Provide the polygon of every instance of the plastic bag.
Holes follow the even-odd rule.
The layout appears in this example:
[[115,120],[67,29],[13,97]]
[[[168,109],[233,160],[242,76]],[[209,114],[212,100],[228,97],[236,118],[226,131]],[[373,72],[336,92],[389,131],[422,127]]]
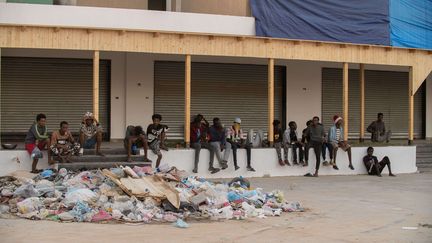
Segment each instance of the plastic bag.
[[112,216],[105,211],[103,210],[99,210],[99,212],[97,214],[93,215],[92,220],[90,221],[94,222],[107,221],[112,219]]
[[88,203],[95,202],[98,198],[97,199],[97,194],[92,191],[88,189],[75,189],[68,191],[66,194],[64,202],[66,205],[70,206],[74,205],[79,202],[84,202]]
[[30,198],[31,197],[37,197],[39,196],[39,192],[36,190],[32,184],[24,184],[15,190],[14,195],[16,197]]
[[18,203],[17,204],[18,211],[22,214],[25,214],[37,211],[43,206],[42,203],[38,197],[30,197]]
[[256,217],[258,214],[254,206],[251,205],[246,202],[242,202],[242,207],[245,212],[247,216],[252,217]]
[[68,212],[64,212],[60,214],[58,214],[59,219],[62,221],[72,221],[74,220],[74,216],[70,213]]
[[188,228],[189,226],[188,224],[181,219],[177,219],[177,221],[173,224],[177,227],[182,228]]
[[86,220],[87,216],[86,214],[91,212],[92,210],[86,202],[83,202],[79,201],[79,203],[78,201],[70,212],[70,214],[74,216],[75,219],[79,222],[85,221],[89,221],[90,220]]
[[33,150],[31,154],[31,158],[34,159],[39,159],[43,158],[43,154],[37,146],[33,149]]

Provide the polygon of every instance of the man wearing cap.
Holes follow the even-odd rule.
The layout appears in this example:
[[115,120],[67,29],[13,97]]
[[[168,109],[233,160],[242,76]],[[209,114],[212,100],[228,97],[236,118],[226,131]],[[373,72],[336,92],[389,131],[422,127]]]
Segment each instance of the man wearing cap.
[[333,158],[334,158],[331,164],[335,170],[339,170],[336,164],[337,151],[339,147],[340,148],[344,151],[348,153],[349,164],[349,168],[354,171],[354,168],[352,164],[351,151],[351,147],[344,138],[344,131],[342,125],[342,117],[336,115],[333,117],[334,125],[329,129],[328,138],[328,142],[330,143],[333,150]]
[[253,171],[254,173],[255,169],[251,166],[251,144],[246,141],[244,133],[242,132],[241,125],[241,119],[239,118],[235,118],[233,125],[229,128],[228,127],[226,136],[227,140],[227,148],[225,149],[232,149],[233,153],[233,158],[234,162],[235,170],[238,170],[240,168],[237,163],[237,149],[240,148],[245,148],[247,153],[247,170],[249,171]]
[[84,150],[85,149],[94,149],[94,148],[96,144],[96,154],[102,156],[104,155],[100,152],[100,148],[102,141],[102,134],[103,130],[102,128],[91,112],[86,112],[83,117],[82,124],[80,130],[79,141],[80,139],[81,148],[79,154],[83,156]]

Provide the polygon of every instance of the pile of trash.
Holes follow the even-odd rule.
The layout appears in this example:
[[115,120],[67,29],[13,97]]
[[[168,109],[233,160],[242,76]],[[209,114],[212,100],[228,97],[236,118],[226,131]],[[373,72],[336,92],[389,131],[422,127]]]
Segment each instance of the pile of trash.
[[172,222],[179,227],[189,227],[184,220],[195,219],[221,220],[226,219],[244,219],[250,217],[265,218],[269,216],[279,216],[284,212],[300,212],[305,211],[298,202],[286,202],[283,193],[277,189],[267,194],[260,188],[252,188],[248,180],[239,176],[228,183],[213,182],[194,176],[188,176],[186,172],[164,165],[156,171],[149,167],[123,167],[107,169],[76,172],[68,171],[63,168],[56,172],[47,169],[32,179],[17,175],[0,177],[0,217],[15,215],[19,217],[36,220],[70,221],[81,222],[127,222],[136,223],[140,222],[149,223],[153,221],[160,222]]

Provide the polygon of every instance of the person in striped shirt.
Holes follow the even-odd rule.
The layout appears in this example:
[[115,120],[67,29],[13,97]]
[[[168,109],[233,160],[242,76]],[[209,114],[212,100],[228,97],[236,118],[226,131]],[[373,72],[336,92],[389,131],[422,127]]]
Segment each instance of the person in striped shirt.
[[333,150],[333,161],[331,161],[331,164],[335,170],[339,169],[336,164],[337,151],[339,147],[340,148],[344,151],[348,153],[349,164],[349,168],[354,171],[354,168],[352,164],[351,147],[347,142],[347,141],[344,137],[344,131],[342,125],[342,117],[336,115],[333,117],[334,125],[329,129],[328,138],[328,142],[330,143]]

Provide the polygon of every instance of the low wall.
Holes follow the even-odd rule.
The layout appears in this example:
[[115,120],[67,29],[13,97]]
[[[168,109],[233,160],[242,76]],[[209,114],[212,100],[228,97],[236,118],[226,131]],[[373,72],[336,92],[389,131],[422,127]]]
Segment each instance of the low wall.
[[[207,178],[230,178],[238,176],[251,177],[276,176],[301,176],[309,172],[313,173],[315,166],[315,157],[312,148],[310,151],[309,167],[293,166],[280,166],[277,161],[277,155],[275,149],[269,148],[262,148],[258,149],[252,149],[252,165],[257,172],[248,172],[246,169],[246,152],[243,148],[238,150],[238,162],[240,169],[236,171],[233,169],[232,153],[229,160],[228,168],[212,175],[208,170],[209,153],[206,149],[202,149],[200,155],[200,161],[198,175]],[[393,172],[397,174],[404,173],[413,173],[417,172],[416,161],[416,146],[389,146],[387,147],[375,147],[375,155],[380,159],[387,155],[390,159]],[[320,175],[345,175],[366,174],[366,170],[363,164],[362,159],[366,153],[366,147],[352,147],[352,159],[355,170],[348,169],[348,158],[346,153],[340,150],[338,151],[337,162],[339,170],[335,170],[330,167],[320,167]],[[23,150],[12,150],[14,151],[0,150],[0,177],[16,170],[31,170],[31,160],[27,152]],[[163,155],[162,163],[166,163],[172,166],[191,172],[193,168],[194,150],[190,149],[172,149],[168,151],[162,151]],[[48,168],[46,156],[39,163],[38,168]],[[156,162],[156,157],[153,153],[149,151],[149,158]],[[382,173],[388,174],[387,167]],[[219,166],[215,157],[215,167]],[[18,157],[20,163],[15,162]],[[291,150],[288,154],[291,155]]]

